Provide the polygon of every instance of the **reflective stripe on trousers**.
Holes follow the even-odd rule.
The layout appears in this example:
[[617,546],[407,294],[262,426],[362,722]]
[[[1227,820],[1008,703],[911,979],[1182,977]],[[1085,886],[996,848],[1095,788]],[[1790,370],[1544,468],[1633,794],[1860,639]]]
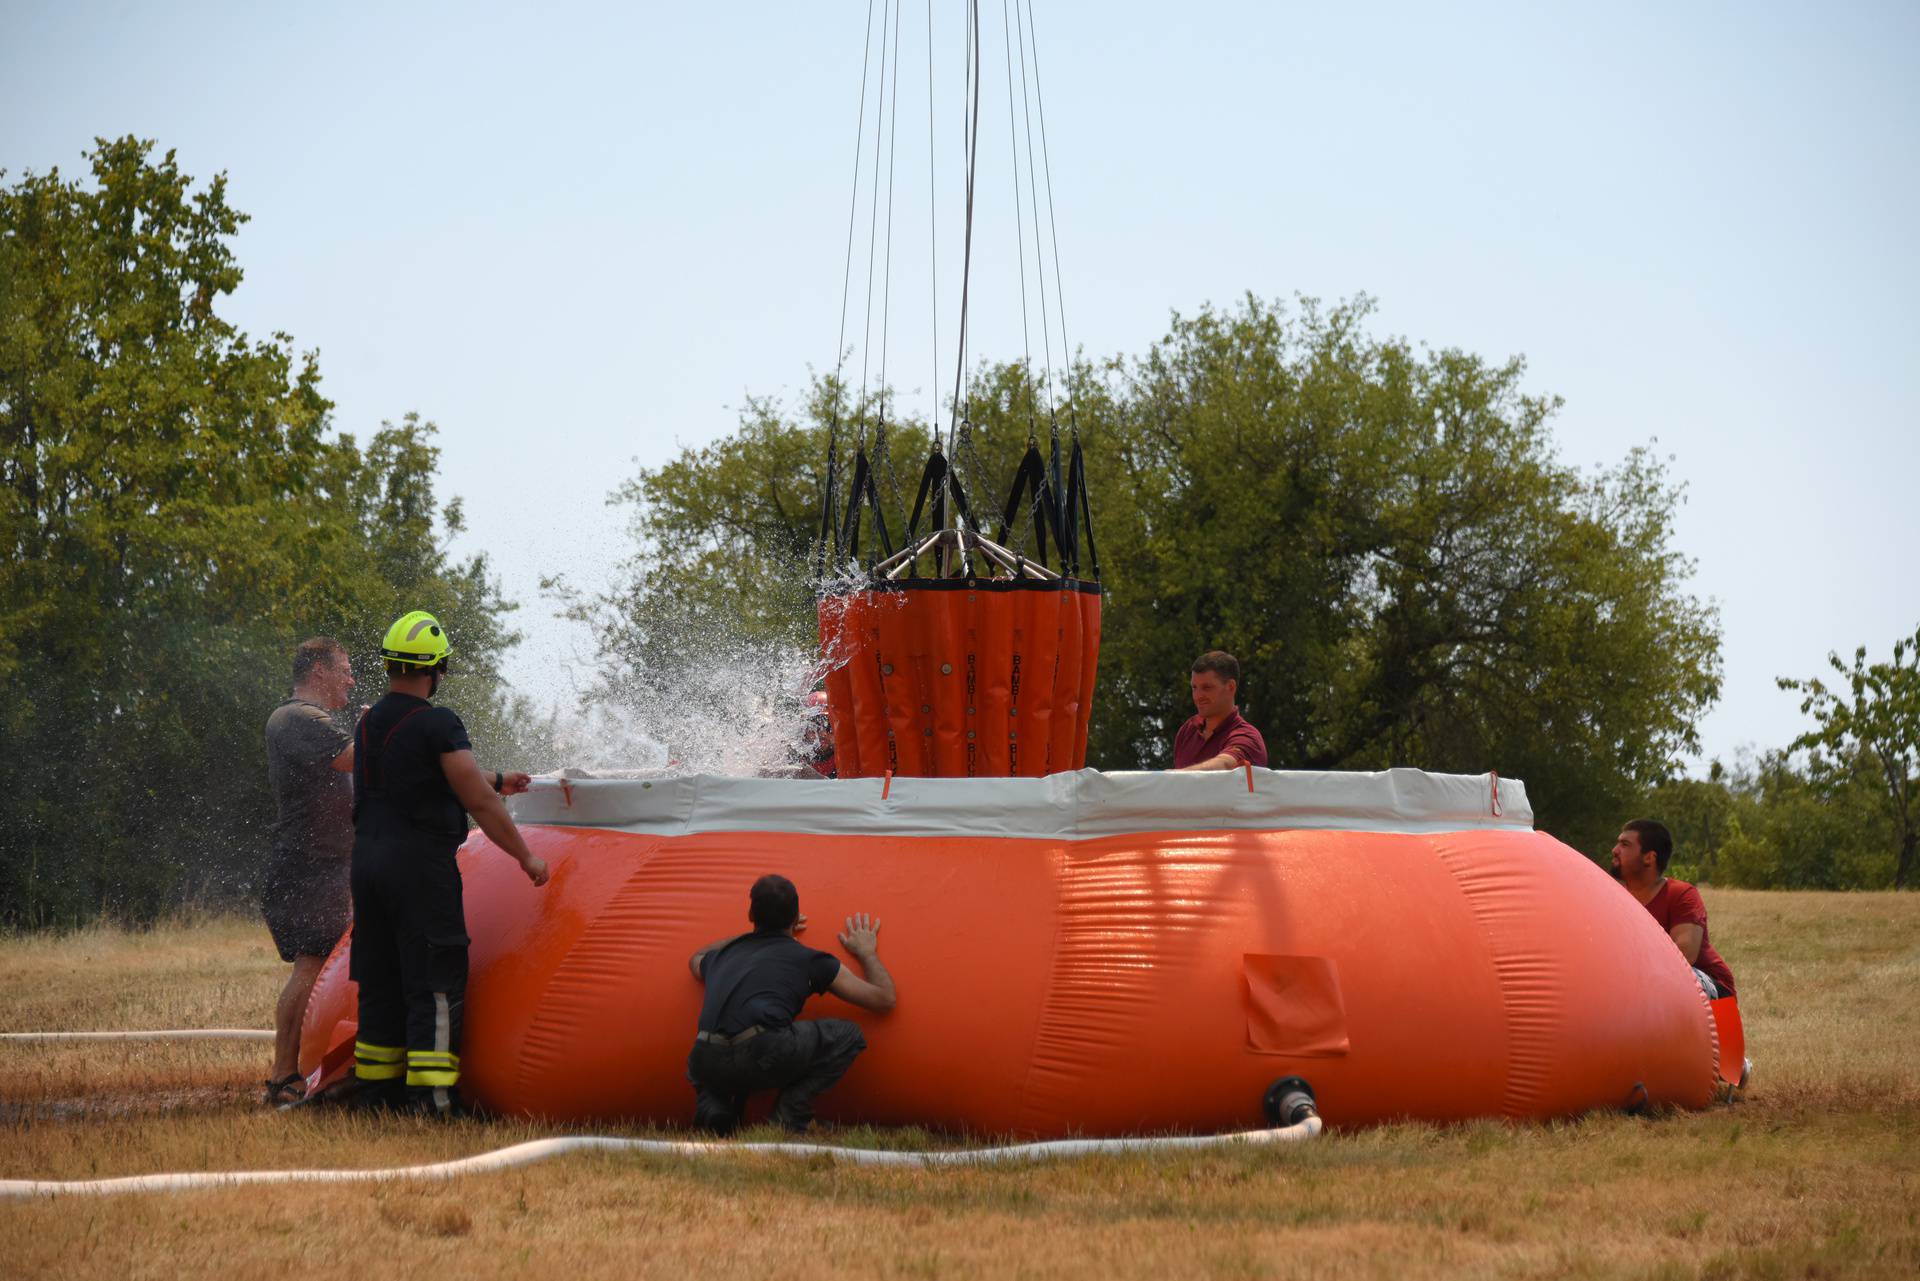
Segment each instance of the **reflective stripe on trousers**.
[[459,1056],[450,1050],[451,1034],[450,1004],[446,992],[433,992],[435,1009],[434,1050],[407,1050],[405,1080],[408,1087],[432,1087],[433,1106],[441,1112],[451,1107],[450,1089],[457,1085],[459,1077]]
[[361,1080],[374,1081],[400,1078],[406,1070],[404,1063],[407,1053],[403,1047],[378,1045],[356,1040],[355,1045],[355,1076]]

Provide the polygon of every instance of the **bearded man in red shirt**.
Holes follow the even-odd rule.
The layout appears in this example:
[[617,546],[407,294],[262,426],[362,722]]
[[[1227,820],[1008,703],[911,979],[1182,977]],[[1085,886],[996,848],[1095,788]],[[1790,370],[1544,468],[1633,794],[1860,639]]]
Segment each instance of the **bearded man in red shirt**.
[[1613,874],[1645,906],[1687,960],[1708,1000],[1735,995],[1734,980],[1730,968],[1708,941],[1707,912],[1697,890],[1692,884],[1665,876],[1673,852],[1672,835],[1664,825],[1654,820],[1638,819],[1625,824],[1612,850]]

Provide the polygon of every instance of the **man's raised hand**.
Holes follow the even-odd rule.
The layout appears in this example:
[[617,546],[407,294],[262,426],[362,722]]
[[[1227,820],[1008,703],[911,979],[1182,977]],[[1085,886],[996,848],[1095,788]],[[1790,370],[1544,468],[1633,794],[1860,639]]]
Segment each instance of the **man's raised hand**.
[[863,960],[877,953],[877,936],[881,922],[876,918],[871,918],[865,913],[857,913],[845,919],[845,930],[838,935],[838,940],[850,955]]

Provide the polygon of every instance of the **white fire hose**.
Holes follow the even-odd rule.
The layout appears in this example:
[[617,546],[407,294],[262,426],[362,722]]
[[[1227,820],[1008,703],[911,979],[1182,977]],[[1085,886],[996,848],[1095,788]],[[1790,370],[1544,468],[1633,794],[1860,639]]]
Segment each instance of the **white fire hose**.
[[[1277,1099],[1277,1113],[1290,1123],[1272,1128],[1227,1134],[1056,1140],[988,1148],[919,1152],[847,1148],[815,1143],[749,1143],[632,1139],[598,1136],[566,1136],[534,1140],[455,1160],[396,1168],[350,1170],[328,1169],[165,1173],[79,1181],[0,1179],[0,1200],[197,1190],[263,1184],[326,1184],[438,1180],[516,1168],[579,1151],[646,1153],[667,1156],[784,1155],[794,1157],[825,1156],[860,1167],[946,1168],[1107,1154],[1187,1150],[1244,1145],[1262,1146],[1310,1139],[1322,1133],[1323,1123],[1304,1084]],[[139,1032],[0,1032],[0,1042],[175,1040],[272,1040],[273,1032],[241,1029],[177,1029]]]
[[1287,1127],[1221,1135],[1062,1140],[982,1149],[914,1152],[846,1148],[814,1143],[742,1143],[630,1139],[595,1136],[567,1136],[535,1140],[456,1160],[387,1169],[337,1170],[276,1170],[155,1174],[86,1181],[0,1180],[0,1200],[194,1190],[265,1184],[324,1184],[440,1180],[522,1167],[565,1154],[583,1151],[646,1153],[667,1156],[716,1156],[766,1154],[800,1157],[825,1156],[862,1167],[944,1168],[1103,1154],[1195,1149],[1243,1144],[1262,1145],[1309,1139],[1322,1132],[1322,1119],[1315,1114]]

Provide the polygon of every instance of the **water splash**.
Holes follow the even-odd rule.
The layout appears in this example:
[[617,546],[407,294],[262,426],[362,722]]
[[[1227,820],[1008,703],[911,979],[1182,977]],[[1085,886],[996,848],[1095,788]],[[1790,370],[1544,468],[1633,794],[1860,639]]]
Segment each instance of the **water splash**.
[[[814,646],[741,636],[718,617],[680,616],[670,625],[652,628],[646,640],[575,711],[558,716],[553,733],[562,776],[624,777],[711,774],[752,777],[781,776],[806,772],[811,695],[838,663],[822,656]],[[818,584],[822,599],[834,600],[867,587],[866,573],[851,566]]]
[[784,773],[804,760],[808,698],[822,672],[814,656],[792,644],[693,644],[669,662],[655,661],[608,687],[576,713],[561,718],[554,733],[559,754],[574,774],[715,774],[753,777]]

